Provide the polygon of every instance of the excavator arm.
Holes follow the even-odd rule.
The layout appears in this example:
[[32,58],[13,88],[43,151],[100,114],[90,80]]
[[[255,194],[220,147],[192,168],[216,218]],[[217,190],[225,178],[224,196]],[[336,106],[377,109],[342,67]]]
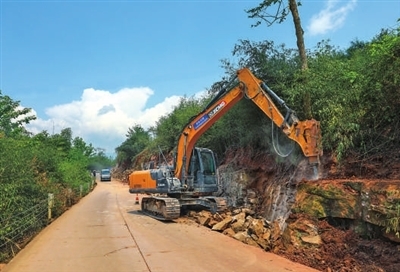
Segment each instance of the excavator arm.
[[[284,101],[271,90],[264,82],[257,78],[246,68],[245,68],[238,71],[237,75],[239,80],[244,83],[245,89],[244,87],[245,96],[256,104],[290,139],[298,143],[302,150],[304,155],[309,158],[309,163],[314,164],[319,162],[319,156],[322,155],[321,142],[321,136],[320,123],[313,119],[303,121],[299,121],[294,111],[289,108]],[[286,114],[284,117],[282,114],[274,103],[271,97],[272,97],[286,110]]]
[[[319,156],[323,154],[320,147],[321,135],[319,122],[313,119],[303,121],[299,121],[294,112],[262,81],[254,76],[249,69],[243,68],[237,72],[237,75],[229,82],[225,88],[221,89],[215,97],[210,102],[201,113],[192,118],[184,128],[178,140],[175,170],[175,176],[183,181],[187,175],[189,164],[189,160],[195,144],[201,135],[206,131],[218,120],[244,97],[254,102],[286,135],[300,146],[305,156],[309,158],[310,163],[315,164],[319,162]],[[284,117],[271,98],[271,97],[282,107],[287,111]]]

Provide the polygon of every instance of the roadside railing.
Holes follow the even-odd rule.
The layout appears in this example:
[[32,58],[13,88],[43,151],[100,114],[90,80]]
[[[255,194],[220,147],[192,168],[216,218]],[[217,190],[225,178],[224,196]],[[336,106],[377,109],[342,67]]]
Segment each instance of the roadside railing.
[[[92,191],[95,186],[95,180],[84,184],[82,184],[75,188],[70,188],[66,190],[64,194],[54,195],[56,194],[49,193],[47,199],[43,199],[28,208],[20,207],[22,211],[15,214],[11,217],[5,218],[0,218],[0,263],[4,263],[7,262],[15,256],[29,241],[58,216],[62,214],[68,207],[70,207],[76,203],[83,197]],[[63,208],[60,212],[60,203]],[[54,211],[57,207],[57,212]]]

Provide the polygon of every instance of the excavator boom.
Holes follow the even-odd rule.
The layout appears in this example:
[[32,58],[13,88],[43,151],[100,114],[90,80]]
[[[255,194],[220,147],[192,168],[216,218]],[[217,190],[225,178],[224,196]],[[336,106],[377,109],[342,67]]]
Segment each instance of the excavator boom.
[[[222,89],[200,114],[196,116],[185,126],[178,140],[175,174],[176,177],[183,179],[188,168],[189,162],[189,157],[194,146],[200,136],[221,117],[244,97],[251,100],[292,140],[298,143],[305,156],[309,158],[309,163],[314,164],[319,163],[319,156],[322,155],[321,142],[321,132],[319,122],[313,119],[303,121],[299,121],[294,112],[288,107],[284,101],[280,98],[261,80],[255,77],[247,67],[237,71],[236,77],[229,83],[227,88]],[[286,111],[286,115],[284,117],[270,96],[272,96]]]

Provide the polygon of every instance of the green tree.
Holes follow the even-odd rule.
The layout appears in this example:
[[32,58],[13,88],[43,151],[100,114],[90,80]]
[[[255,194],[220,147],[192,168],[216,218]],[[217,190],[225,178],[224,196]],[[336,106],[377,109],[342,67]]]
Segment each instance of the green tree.
[[150,136],[149,132],[142,128],[141,125],[135,125],[128,129],[126,136],[127,138],[121,145],[116,148],[118,155],[118,162],[122,162],[126,160],[131,160],[137,155],[143,151],[149,145],[150,141]]
[[361,94],[361,105],[365,113],[360,121],[363,129],[360,136],[360,144],[363,148],[364,153],[367,158],[374,153],[385,154],[389,156],[396,153],[400,144],[400,58],[400,26],[396,29],[390,30],[383,30],[364,48],[358,50],[359,57],[365,64],[360,68],[362,73],[366,79]]
[[[255,18],[259,19],[254,26],[260,25],[262,21],[266,22],[268,27],[276,22],[281,23],[285,21],[289,13],[292,15],[293,22],[295,30],[296,42],[301,65],[301,71],[306,71],[308,68],[308,63],[306,49],[304,39],[304,34],[298,9],[301,4],[301,1],[291,0],[286,1],[284,0],[265,0],[256,7],[245,11],[249,14],[249,18]],[[311,106],[311,96],[308,90],[304,88],[302,99],[304,109],[309,119],[313,117]],[[307,73],[299,72],[295,78],[298,80],[297,85],[303,81],[307,80]],[[269,13],[268,11],[274,8],[276,8],[274,13]]]
[[205,99],[197,99],[193,97],[188,98],[184,96],[179,102],[178,106],[175,106],[171,113],[161,117],[156,123],[155,127],[154,132],[155,139],[154,144],[164,150],[170,151],[175,148],[179,137],[186,124],[193,118],[202,111],[205,105]]
[[[80,188],[87,188],[92,181],[92,177],[89,173],[91,162],[96,161],[102,166],[110,166],[114,163],[103,154],[97,154],[91,144],[86,144],[81,137],[72,138],[73,133],[70,128],[63,129],[59,134],[50,135],[46,130],[34,135],[30,134],[24,129],[24,125],[35,119],[35,116],[30,115],[30,109],[22,109],[18,102],[13,101],[10,97],[0,94],[0,222],[0,262],[7,261],[8,256],[5,249],[9,250],[11,238],[13,243],[17,244],[27,239],[27,235],[31,235],[47,223],[46,213],[35,214],[25,211],[32,211],[32,207],[46,203],[48,193],[53,193],[55,201],[54,216],[61,214],[66,208],[67,203],[73,203],[80,194]],[[19,230],[16,237],[15,229]],[[66,202],[67,194],[69,201]]]
[[19,101],[14,101],[8,96],[2,94],[0,89],[0,138],[2,134],[7,137],[18,136],[16,135],[26,134],[27,132],[23,126],[24,124],[28,124],[31,121],[36,119],[37,116],[31,115],[31,108],[22,108]]
[[63,128],[59,134],[53,134],[51,138],[54,145],[60,152],[66,156],[69,152],[72,146],[72,132],[71,128]]
[[[286,19],[290,11],[292,16],[295,30],[296,40],[298,50],[301,62],[301,66],[303,70],[306,70],[308,66],[307,61],[307,57],[305,44],[304,39],[304,33],[303,29],[301,25],[301,21],[299,13],[298,8],[301,4],[300,2],[296,2],[296,0],[288,0],[286,5],[286,0],[265,0],[256,7],[246,11],[249,18],[255,18],[260,19],[252,26],[255,27],[259,26],[264,21],[269,27],[275,23],[283,23]],[[269,13],[268,11],[274,8],[275,6],[276,8],[273,13]]]
[[95,150],[92,144],[86,144],[82,138],[80,137],[75,137],[72,142],[73,148],[77,150],[87,157],[91,157],[94,156],[95,152]]

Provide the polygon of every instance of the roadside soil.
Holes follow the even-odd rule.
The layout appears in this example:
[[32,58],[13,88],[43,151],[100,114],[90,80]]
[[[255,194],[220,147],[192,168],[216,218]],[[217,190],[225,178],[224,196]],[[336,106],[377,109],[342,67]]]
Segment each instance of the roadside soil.
[[[274,249],[274,252],[291,260],[317,269],[323,271],[329,272],[333,271],[342,272],[396,272],[400,271],[400,245],[392,242],[382,237],[362,238],[347,226],[333,226],[326,220],[320,221],[313,219],[319,231],[323,242],[318,246],[300,247],[302,248],[287,247],[282,245]],[[307,215],[294,215],[287,221],[307,221],[312,220]]]
[[[286,248],[282,246],[276,250],[276,253],[294,261],[325,271],[333,271],[392,272],[400,271],[400,244],[383,237],[380,233],[385,232],[382,227],[365,224],[368,229],[368,237],[360,237],[354,230],[351,220],[345,220],[330,218],[322,220],[311,219],[308,216],[296,214],[291,216],[288,221],[289,223],[299,221],[312,220],[321,232],[322,243],[320,247],[297,248]],[[360,180],[365,187],[376,182],[393,181],[400,182],[400,150],[393,150],[392,152],[388,152],[384,155],[381,154],[362,159],[358,158],[353,155],[348,157],[340,166],[333,160],[327,156],[323,162],[326,175],[322,180],[330,182],[333,187],[338,179],[348,178]]]

